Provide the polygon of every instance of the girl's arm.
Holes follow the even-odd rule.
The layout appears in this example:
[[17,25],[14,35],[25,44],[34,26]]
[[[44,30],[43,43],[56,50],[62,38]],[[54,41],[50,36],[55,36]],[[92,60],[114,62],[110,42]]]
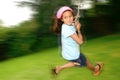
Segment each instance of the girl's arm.
[[76,27],[77,34],[75,34],[75,33],[70,36],[70,37],[76,41],[77,43],[81,45],[83,43],[83,39],[82,35],[80,31],[81,26],[82,25],[78,22],[75,23],[75,29]]

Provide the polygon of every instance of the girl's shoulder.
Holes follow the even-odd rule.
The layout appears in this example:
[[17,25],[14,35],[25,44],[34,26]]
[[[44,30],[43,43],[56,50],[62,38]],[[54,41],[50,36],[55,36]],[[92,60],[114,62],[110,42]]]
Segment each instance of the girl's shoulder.
[[65,24],[62,24],[62,29],[66,29],[70,27],[69,26]]
[[76,28],[72,25],[70,26],[68,25],[64,24],[62,25],[62,29],[63,33],[65,31],[72,31],[70,30],[74,31],[75,29]]
[[63,28],[65,26],[67,27],[70,26],[66,24],[62,24]]

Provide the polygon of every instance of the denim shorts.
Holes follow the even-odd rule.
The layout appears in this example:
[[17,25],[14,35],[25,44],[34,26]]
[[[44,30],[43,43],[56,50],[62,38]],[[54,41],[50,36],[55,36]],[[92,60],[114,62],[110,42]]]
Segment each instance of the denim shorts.
[[80,67],[86,66],[86,61],[87,61],[85,56],[81,53],[80,54],[79,58],[74,60],[70,60],[71,62],[75,62],[80,64]]

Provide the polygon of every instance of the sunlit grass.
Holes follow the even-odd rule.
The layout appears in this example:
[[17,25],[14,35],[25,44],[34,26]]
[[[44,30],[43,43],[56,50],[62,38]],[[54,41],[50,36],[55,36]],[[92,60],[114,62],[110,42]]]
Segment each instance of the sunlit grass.
[[81,68],[75,67],[63,70],[55,79],[51,74],[51,70],[54,66],[59,65],[66,63],[66,61],[62,59],[62,58],[60,55],[59,50],[58,48],[48,49],[44,51],[39,52],[35,54],[33,54],[26,56],[21,57],[12,59],[7,61],[1,62],[0,63],[0,80],[119,80],[119,78],[120,72],[119,74],[120,69],[119,66],[120,66],[119,62],[120,62],[120,43],[120,34],[115,34],[117,35],[112,35],[99,38],[87,41],[81,48],[81,50],[90,60],[94,65],[96,63],[94,62],[101,61],[105,63],[104,68],[101,75],[96,77],[94,76],[93,76],[92,72],[85,68]]

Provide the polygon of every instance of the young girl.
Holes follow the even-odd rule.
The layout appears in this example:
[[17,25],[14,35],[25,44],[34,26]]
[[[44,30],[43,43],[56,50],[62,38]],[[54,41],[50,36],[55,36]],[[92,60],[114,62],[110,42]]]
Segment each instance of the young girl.
[[96,76],[99,75],[103,66],[103,63],[100,62],[95,65],[97,66],[93,66],[80,51],[80,47],[79,44],[80,46],[83,42],[83,38],[80,30],[81,29],[81,25],[78,21],[74,23],[73,24],[74,20],[74,16],[72,8],[71,8],[67,6],[64,6],[60,8],[57,12],[54,23],[53,27],[53,31],[57,34],[60,34],[61,36],[62,53],[62,57],[67,60],[68,60],[68,63],[65,64],[60,66],[57,66],[52,70],[53,74],[57,74],[56,75],[62,70],[66,68],[68,68],[76,66],[85,66],[92,71],[94,72],[92,73]]

